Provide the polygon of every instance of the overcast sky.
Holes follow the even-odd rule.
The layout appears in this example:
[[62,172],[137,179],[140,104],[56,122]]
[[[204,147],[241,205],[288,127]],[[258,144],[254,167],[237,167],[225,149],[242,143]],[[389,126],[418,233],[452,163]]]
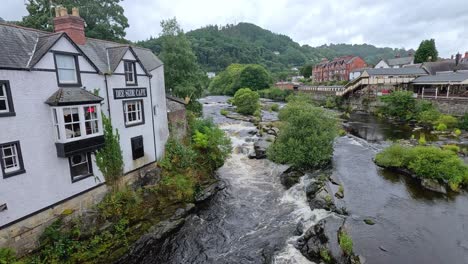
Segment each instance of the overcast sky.
[[[299,43],[314,46],[331,43],[349,43],[353,44],[368,43],[378,46],[401,47],[416,49],[422,39],[435,38],[437,47],[441,56],[448,57],[452,54],[468,51],[468,0],[229,0],[124,0],[122,4],[131,26],[127,29],[127,38],[131,40],[140,40],[159,35],[161,29],[159,25],[160,20],[176,17],[186,32],[210,24],[222,25],[243,22],[251,22],[274,32],[287,35]],[[20,20],[27,12],[24,4],[25,0],[0,0],[0,16],[6,20]]]

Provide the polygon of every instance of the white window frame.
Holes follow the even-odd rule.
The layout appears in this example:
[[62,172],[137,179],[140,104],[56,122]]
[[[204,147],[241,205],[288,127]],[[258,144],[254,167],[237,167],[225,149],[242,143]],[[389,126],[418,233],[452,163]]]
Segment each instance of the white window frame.
[[[74,155],[70,157],[69,158],[70,173],[72,182],[73,183],[89,177],[93,175],[93,170],[91,158],[91,153],[87,152],[83,153],[82,153]],[[78,175],[72,175],[72,168],[78,166],[83,165],[85,163],[88,169],[86,174]],[[76,164],[73,164],[73,157],[79,155],[83,155],[85,159],[80,163]]]
[[[64,85],[71,84],[79,84],[80,82],[78,74],[77,60],[77,56],[72,54],[55,53],[55,61],[57,73],[57,79],[59,84],[66,84]],[[74,67],[70,68],[59,67],[59,62],[58,62],[60,57],[68,57],[73,59],[73,66]],[[73,70],[74,72],[74,80],[61,80],[59,71],[60,72],[62,70],[69,71]]]
[[[0,144],[0,167],[4,175],[2,176],[5,178],[11,177],[25,172],[22,155],[19,141],[14,141],[16,142],[12,142]],[[6,159],[13,159],[14,166],[7,168]],[[7,155],[6,156],[5,149],[11,148],[11,154]]]
[[[133,85],[137,84],[137,82],[136,77],[137,79],[136,70],[136,62],[134,61],[123,60],[124,65],[124,69],[125,81],[127,85]],[[132,81],[128,81],[127,76],[130,74],[132,77]],[[126,65],[130,65],[131,67],[131,69],[127,69]]]
[[0,108],[0,113],[9,113],[10,111],[10,103],[8,94],[7,87],[6,83],[0,83],[0,89],[3,93],[3,95],[0,95],[0,101],[5,101],[6,109],[7,110],[1,110]]
[[[84,105],[73,105],[69,106],[53,107],[51,113],[57,142],[64,143],[90,138],[98,136],[103,135],[103,130],[102,119],[101,108],[100,104],[88,104]],[[70,108],[78,108],[79,121],[76,123],[80,123],[80,136],[73,137],[67,139],[64,118],[64,109]],[[85,107],[95,107],[97,115],[97,119],[92,119],[93,121],[97,120],[98,125],[97,129],[98,129],[97,133],[90,134],[86,134],[86,123],[92,120],[85,120]]]
[[[145,121],[144,116],[144,111],[143,100],[139,99],[140,100],[129,100],[123,101],[123,108],[125,125],[126,127],[144,124]],[[131,121],[129,121],[129,114],[131,113],[135,113],[136,119]],[[131,104],[135,104],[135,110],[133,111],[128,111],[128,105],[130,105]]]

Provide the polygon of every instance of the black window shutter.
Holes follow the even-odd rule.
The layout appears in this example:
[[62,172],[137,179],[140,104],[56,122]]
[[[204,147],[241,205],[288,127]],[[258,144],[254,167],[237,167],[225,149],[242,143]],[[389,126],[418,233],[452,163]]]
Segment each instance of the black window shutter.
[[135,160],[144,156],[144,151],[143,138],[142,136],[138,136],[131,139],[132,154],[133,160]]

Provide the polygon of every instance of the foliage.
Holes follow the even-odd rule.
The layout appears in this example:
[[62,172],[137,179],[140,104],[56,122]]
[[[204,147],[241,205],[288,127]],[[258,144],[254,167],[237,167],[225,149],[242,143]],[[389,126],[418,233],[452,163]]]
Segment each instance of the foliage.
[[160,37],[161,39],[161,48],[160,57],[163,62],[164,60],[165,68],[164,67],[166,90],[177,97],[184,98],[196,99],[201,97],[203,90],[206,86],[207,81],[207,77],[201,70],[197,62],[197,59],[191,48],[190,42],[185,35],[175,18],[161,21],[162,33]]
[[441,115],[439,111],[435,109],[429,109],[431,110],[426,110],[419,113],[418,112],[417,118],[419,123],[426,124],[432,124],[434,123],[439,119],[440,115]]
[[161,167],[169,171],[177,172],[181,172],[195,165],[196,153],[191,147],[185,145],[176,139],[171,137],[168,140],[165,147],[165,154],[163,159],[159,163]]
[[105,179],[107,184],[115,187],[121,177],[123,173],[124,162],[123,161],[122,151],[120,145],[120,136],[117,128],[114,132],[110,119],[103,114],[102,115],[104,131],[105,145],[102,149],[97,151],[96,156],[96,163],[98,167],[102,173]]
[[241,88],[235,93],[233,103],[237,108],[237,112],[238,112],[245,115],[251,115],[255,113],[255,112],[259,107],[259,98],[260,98],[258,93],[248,88]]
[[414,57],[415,63],[421,63],[429,61],[437,61],[438,57],[438,52],[436,48],[435,42],[434,38],[429,40],[424,40],[420,43],[419,47],[416,51]]
[[335,96],[328,96],[326,99],[326,101],[324,107],[332,109],[337,107],[336,98]]
[[229,114],[229,111],[225,109],[221,109],[220,112],[221,115],[226,116]]
[[304,75],[304,78],[310,78],[312,76],[312,72],[313,66],[309,64],[308,64],[301,67],[300,72],[303,77]]
[[381,100],[386,104],[383,108],[383,113],[390,117],[397,118],[401,120],[409,120],[413,118],[415,114],[416,104],[416,100],[413,96],[413,93],[409,91],[396,91],[388,95],[381,97]]
[[344,230],[340,230],[338,235],[339,243],[340,246],[343,251],[346,255],[351,255],[353,252],[353,242],[351,236],[347,234]]
[[247,87],[253,90],[259,90],[264,89],[269,87],[271,76],[264,67],[260,65],[252,64],[243,65],[241,64],[232,64],[217,75],[211,82],[209,86],[210,92],[216,94],[222,94],[231,95],[235,94],[237,90],[243,87]]
[[443,130],[445,130],[448,128],[455,128],[458,124],[458,119],[450,115],[448,115],[442,114],[444,115],[440,115],[438,119],[436,120],[435,124],[438,126],[442,124],[444,124],[446,127],[447,128]]
[[456,145],[447,144],[449,145],[444,145],[441,147],[445,150],[449,150],[455,153],[459,153],[460,151],[460,147]]
[[330,263],[331,261],[331,257],[329,251],[326,249],[321,249],[320,252],[320,256],[325,263]]
[[426,137],[424,133],[421,133],[418,141],[419,145],[426,145],[427,141],[426,142]]
[[201,117],[203,113],[203,105],[197,100],[190,100],[190,101],[186,106],[186,110],[189,111],[194,114],[198,117]]
[[117,220],[123,217],[128,217],[132,215],[132,210],[141,202],[139,198],[135,193],[129,189],[125,188],[125,189],[114,192],[108,193],[101,202],[97,205],[100,215],[106,219],[113,220]]
[[267,151],[268,157],[275,162],[285,164],[289,164],[297,168],[314,168],[323,166],[330,162],[333,152],[333,142],[338,132],[338,128],[336,119],[322,109],[315,107],[306,101],[308,99],[298,99],[301,97],[291,97],[287,105],[280,110],[279,118],[284,124],[280,129],[279,135],[276,141],[271,145]]
[[213,172],[224,164],[224,162],[231,153],[232,147],[230,139],[226,136],[224,132],[215,125],[211,119],[196,119],[191,122],[192,147],[197,153],[197,164],[208,169],[211,174]]
[[261,98],[265,98],[274,100],[279,101],[285,101],[286,99],[292,92],[291,90],[283,90],[279,88],[278,88],[275,87],[271,88],[260,90],[258,92]]
[[0,248],[0,264],[22,264],[22,262],[18,261],[16,257],[15,251],[11,249],[7,248]]
[[468,166],[451,150],[429,146],[405,147],[398,145],[392,145],[378,154],[375,159],[376,164],[383,167],[402,168],[408,169],[418,177],[447,181],[453,189],[457,189],[460,183],[468,184]]
[[54,0],[53,2],[48,0],[29,0],[26,6],[28,13],[19,24],[23,26],[49,31],[53,31],[53,19],[55,15],[54,7],[60,5],[64,6],[71,12],[72,7],[76,7],[80,8],[80,15],[86,23],[85,32],[86,36],[89,37],[115,41],[126,42],[124,39],[125,35],[125,29],[129,27],[128,21],[124,14],[124,9],[120,4],[121,0],[103,0],[99,1],[91,0]]
[[160,184],[159,188],[170,194],[172,200],[173,199],[179,201],[191,202],[194,199],[196,180],[189,175],[185,174],[171,174],[164,177]]
[[458,138],[462,133],[460,129],[456,129],[455,128],[454,133]]
[[439,131],[445,131],[449,128],[446,127],[448,126],[443,123],[439,123],[436,127],[436,130]]
[[459,123],[459,127],[464,130],[468,131],[468,113],[466,113],[461,119]]
[[270,111],[278,112],[279,110],[279,105],[275,103],[276,104],[272,104],[270,108],[272,110]]
[[247,87],[255,91],[263,89],[268,88],[270,83],[270,75],[264,67],[260,65],[253,64],[249,64],[244,67],[241,72],[236,87]]

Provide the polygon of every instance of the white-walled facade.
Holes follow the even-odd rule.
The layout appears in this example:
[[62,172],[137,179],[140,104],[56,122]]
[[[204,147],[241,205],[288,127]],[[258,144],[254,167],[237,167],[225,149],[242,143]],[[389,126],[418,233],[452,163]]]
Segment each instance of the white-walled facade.
[[[97,66],[97,58],[91,58],[83,50],[87,48],[76,44],[65,34],[61,34],[59,38],[31,65],[38,50],[23,56],[30,56],[27,67],[19,68],[3,66],[0,60],[0,87],[5,87],[7,106],[1,105],[4,92],[0,91],[0,176],[0,229],[103,184],[105,180],[95,163],[95,153],[103,144],[103,132],[101,112],[110,117],[114,129],[118,129],[123,156],[125,173],[136,170],[161,158],[168,135],[163,68],[162,64],[152,69],[146,69],[131,46],[127,46],[124,56],[120,58],[115,70],[102,71],[102,65]],[[68,59],[57,58],[62,55]]]

